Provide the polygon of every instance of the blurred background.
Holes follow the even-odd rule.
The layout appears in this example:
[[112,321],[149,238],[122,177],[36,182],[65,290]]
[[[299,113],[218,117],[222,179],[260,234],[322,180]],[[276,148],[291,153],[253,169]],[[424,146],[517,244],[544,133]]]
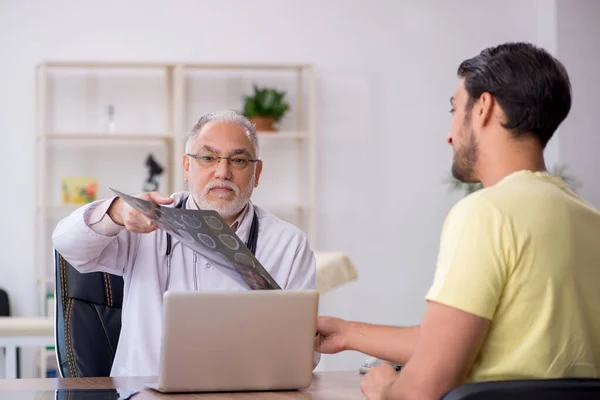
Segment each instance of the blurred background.
[[[600,206],[598,179],[600,142],[595,117],[600,107],[600,23],[600,0],[376,0],[256,0],[90,1],[58,0],[0,0],[0,169],[3,173],[0,286],[9,296],[11,316],[35,317],[52,315],[53,269],[50,236],[57,221],[86,201],[110,196],[109,186],[132,194],[156,186],[162,193],[183,189],[180,167],[184,138],[202,113],[227,108],[258,116],[267,95],[275,128],[263,127],[259,139],[266,168],[253,201],[307,231],[314,251],[343,253],[351,262],[359,277],[321,295],[320,314],[381,324],[418,324],[425,307],[424,297],[433,276],[441,228],[448,210],[468,192],[449,183],[452,150],[444,141],[450,125],[449,100],[458,83],[456,70],[460,62],[487,47],[510,41],[528,41],[546,48],[564,63],[572,80],[574,99],[572,111],[546,149],[547,165],[564,170],[579,182],[578,192],[596,206]],[[51,363],[40,368],[41,353],[32,348],[20,351],[20,377],[51,376]],[[356,370],[366,356],[349,352],[322,358],[319,370]]]

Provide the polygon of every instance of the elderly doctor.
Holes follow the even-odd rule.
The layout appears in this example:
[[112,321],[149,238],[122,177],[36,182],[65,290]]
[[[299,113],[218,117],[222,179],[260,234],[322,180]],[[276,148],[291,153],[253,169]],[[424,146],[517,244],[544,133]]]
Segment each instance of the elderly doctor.
[[[166,290],[249,290],[209,263],[202,256],[171,237],[168,251],[167,234],[117,197],[91,203],[80,208],[58,223],[53,235],[54,246],[71,265],[82,273],[101,271],[123,276],[124,280],[124,295],[120,338],[110,376],[157,376],[158,372],[160,348],[162,296]],[[183,159],[184,177],[190,191],[175,193],[168,197],[155,193],[140,193],[137,197],[170,207],[183,207],[187,209],[209,209],[217,211],[234,230],[240,239],[246,243],[253,223],[258,225],[255,256],[283,289],[316,289],[316,261],[305,234],[296,227],[281,220],[249,201],[253,190],[258,184],[263,165],[259,157],[259,149],[255,127],[244,117],[232,111],[222,111],[203,116],[194,127],[188,138]],[[315,353],[315,367],[321,357]]]

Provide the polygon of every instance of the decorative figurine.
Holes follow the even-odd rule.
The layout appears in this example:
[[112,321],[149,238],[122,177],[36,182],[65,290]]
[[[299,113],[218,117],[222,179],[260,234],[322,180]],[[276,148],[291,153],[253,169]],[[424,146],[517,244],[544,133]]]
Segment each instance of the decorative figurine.
[[109,133],[115,133],[116,129],[115,119],[115,115],[116,111],[114,105],[110,104],[107,106],[108,122],[108,129]]
[[148,168],[148,179],[144,183],[143,187],[143,191],[149,192],[154,191],[159,191],[159,182],[155,177],[162,174],[164,170],[162,166],[157,163],[151,153],[146,160],[145,164]]

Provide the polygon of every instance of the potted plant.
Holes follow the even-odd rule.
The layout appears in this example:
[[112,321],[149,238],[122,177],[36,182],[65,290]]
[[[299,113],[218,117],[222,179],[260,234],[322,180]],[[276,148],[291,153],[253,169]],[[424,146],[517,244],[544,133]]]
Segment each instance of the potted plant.
[[[566,165],[556,164],[549,173],[554,176],[559,177],[574,191],[581,186],[580,182],[579,182],[572,176],[566,173],[567,167]],[[464,192],[465,196],[479,190],[483,187],[481,183],[466,183],[459,180],[451,176],[448,182],[451,186],[451,190],[460,190]]]
[[256,85],[253,85],[254,93],[250,96],[244,96],[244,106],[243,115],[247,117],[256,127],[257,131],[276,131],[275,123],[279,122],[289,109],[289,104],[284,100],[285,92],[277,90],[273,88],[260,88]]

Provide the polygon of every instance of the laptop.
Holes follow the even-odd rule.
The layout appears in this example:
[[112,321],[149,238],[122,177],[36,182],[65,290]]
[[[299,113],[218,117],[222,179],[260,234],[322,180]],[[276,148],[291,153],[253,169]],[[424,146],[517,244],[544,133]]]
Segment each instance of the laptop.
[[162,340],[158,382],[146,386],[163,393],[297,390],[307,388],[311,385],[319,298],[319,292],[315,290],[253,290],[229,292],[185,292],[169,291],[164,294]]

